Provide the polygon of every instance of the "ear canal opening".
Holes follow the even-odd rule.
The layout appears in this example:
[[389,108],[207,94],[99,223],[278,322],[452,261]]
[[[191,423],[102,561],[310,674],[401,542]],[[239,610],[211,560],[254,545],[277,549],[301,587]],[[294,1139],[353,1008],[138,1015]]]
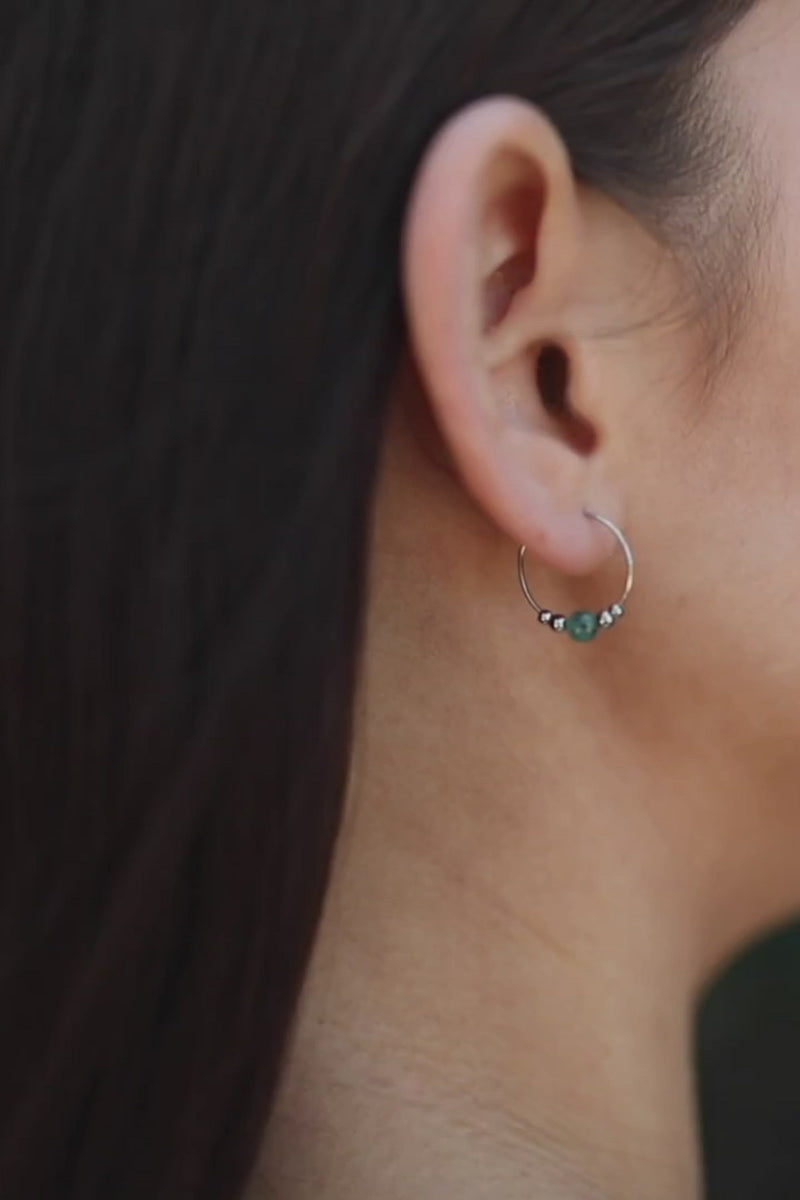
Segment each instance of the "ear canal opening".
[[598,446],[598,435],[591,423],[573,408],[570,402],[570,389],[571,377],[569,357],[562,347],[549,341],[539,348],[536,359],[536,381],[542,405],[549,416],[556,422],[574,450],[583,456],[590,456]]

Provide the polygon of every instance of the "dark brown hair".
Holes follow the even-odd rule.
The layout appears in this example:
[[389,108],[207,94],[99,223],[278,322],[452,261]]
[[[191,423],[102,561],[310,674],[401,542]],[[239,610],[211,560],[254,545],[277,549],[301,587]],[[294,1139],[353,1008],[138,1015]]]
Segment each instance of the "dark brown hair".
[[644,208],[691,191],[712,148],[694,136],[687,101],[704,54],[749,0],[207,0],[8,0],[0,16],[0,1190],[3,1200],[165,1200],[240,1197],[267,1120],[324,893],[345,787],[364,604],[367,537],[387,387],[404,340],[397,273],[402,215],[416,165],[435,128],[460,105],[487,92],[514,92],[541,104],[563,133],[580,177]]

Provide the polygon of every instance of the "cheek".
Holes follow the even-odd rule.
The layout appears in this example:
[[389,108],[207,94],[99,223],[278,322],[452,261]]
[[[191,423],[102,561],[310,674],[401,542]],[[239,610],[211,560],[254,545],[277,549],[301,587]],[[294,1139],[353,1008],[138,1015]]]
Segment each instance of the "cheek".
[[800,338],[788,337],[789,311],[793,307],[794,328],[800,330],[800,291],[786,296],[783,335],[760,334],[752,323],[716,388],[704,391],[697,380],[651,390],[636,419],[636,462],[630,503],[640,564],[639,619],[645,654],[658,656],[657,677],[673,694],[677,682],[683,697],[698,697],[697,725],[713,718],[748,738],[755,722],[770,725],[770,735],[794,744],[800,727]]
[[720,64],[733,83],[729,96],[733,111],[742,113],[742,130],[758,132],[749,151],[754,178],[744,186],[760,194],[755,228],[740,210],[749,289],[740,340],[699,424],[689,465],[697,506],[697,532],[708,541],[711,516],[721,526],[718,543],[708,545],[708,570],[725,571],[720,577],[740,622],[753,618],[764,646],[781,644],[785,662],[800,668],[800,452],[800,144],[797,134],[800,106],[797,65],[800,60],[800,24],[796,0],[779,0],[756,7],[720,48]]
[[650,495],[648,507],[657,526],[658,578],[664,582],[659,603],[664,622],[678,620],[680,637],[669,642],[688,673],[712,682],[720,706],[730,711],[741,700],[741,721],[753,720],[754,708],[781,723],[794,735],[800,725],[800,338],[788,337],[789,324],[800,331],[800,290],[785,295],[781,321],[762,334],[752,324],[718,384],[708,393],[669,398],[660,433],[662,452],[653,458],[660,465],[652,480],[662,496]]
[[762,604],[779,616],[785,630],[792,626],[796,603],[800,602],[800,285],[800,238],[795,235],[787,246],[780,274],[773,274],[771,290],[761,296],[761,316],[754,316],[710,402],[707,435],[703,437],[701,466],[707,474],[705,503],[733,526],[730,548],[735,552],[736,580],[751,587]]

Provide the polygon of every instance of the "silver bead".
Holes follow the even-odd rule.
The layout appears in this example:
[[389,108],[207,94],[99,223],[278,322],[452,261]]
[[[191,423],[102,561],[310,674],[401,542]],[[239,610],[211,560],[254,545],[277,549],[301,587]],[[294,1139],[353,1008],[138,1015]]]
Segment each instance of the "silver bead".
[[613,604],[609,611],[614,620],[619,620],[625,616],[625,608],[619,604]]
[[541,624],[550,626],[552,623],[554,618],[554,614],[549,611],[542,611],[539,616],[539,620]]
[[599,624],[601,628],[607,629],[612,627],[615,623],[615,618],[611,611],[606,610],[599,614]]
[[552,618],[551,626],[555,632],[562,633],[566,631],[567,623],[566,617],[562,616],[556,616]]

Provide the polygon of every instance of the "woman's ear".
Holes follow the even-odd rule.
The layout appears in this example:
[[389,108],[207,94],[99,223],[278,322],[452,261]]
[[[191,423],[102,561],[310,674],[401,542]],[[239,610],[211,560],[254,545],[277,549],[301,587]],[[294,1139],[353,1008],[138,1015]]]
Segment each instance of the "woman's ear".
[[597,405],[590,402],[585,357],[574,319],[585,233],[579,192],[564,144],[553,126],[535,107],[513,97],[492,97],[472,104],[451,118],[435,137],[421,165],[410,202],[404,238],[404,285],[412,352],[435,419],[465,486],[494,522],[546,564],[569,574],[594,571],[613,549],[610,537],[584,511],[587,507],[619,521],[620,500],[603,471],[603,431]]

